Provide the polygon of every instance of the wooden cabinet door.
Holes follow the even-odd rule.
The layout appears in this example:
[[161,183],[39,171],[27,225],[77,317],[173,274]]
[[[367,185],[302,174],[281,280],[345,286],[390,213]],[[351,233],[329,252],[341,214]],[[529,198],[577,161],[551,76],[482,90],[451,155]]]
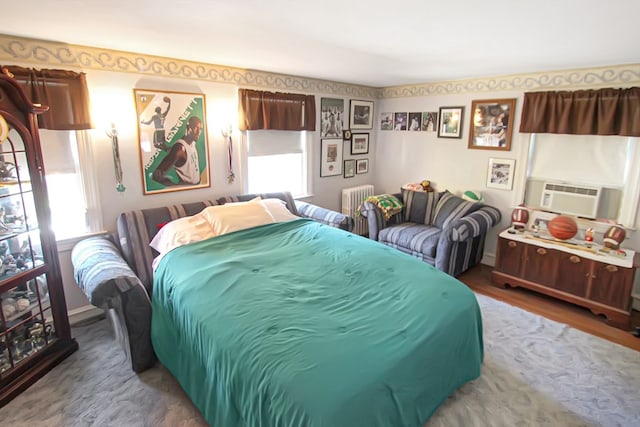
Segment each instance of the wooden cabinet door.
[[593,281],[590,292],[589,299],[617,308],[628,310],[631,302],[631,290],[633,283],[633,269],[621,267],[605,263],[595,262],[594,271],[592,279]]
[[523,268],[523,278],[527,280],[538,284],[552,287],[554,286],[558,263],[558,254],[555,250],[533,245],[527,245],[525,249],[525,262]]
[[589,280],[591,273],[592,261],[569,253],[558,252],[558,271],[554,287],[558,290],[582,297],[586,297]]
[[512,240],[502,238],[498,238],[498,246],[495,269],[502,273],[517,277],[521,277],[523,255],[526,244]]

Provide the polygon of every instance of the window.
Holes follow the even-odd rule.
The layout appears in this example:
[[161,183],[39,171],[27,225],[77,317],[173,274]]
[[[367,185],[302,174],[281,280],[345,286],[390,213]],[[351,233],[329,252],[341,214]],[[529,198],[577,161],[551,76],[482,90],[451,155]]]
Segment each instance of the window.
[[304,131],[290,131],[259,130],[255,131],[246,131],[246,150],[245,185],[245,191],[249,193],[259,193],[279,191],[290,191],[294,197],[301,197],[309,194],[308,141],[308,134]]
[[52,227],[58,241],[80,236],[102,228],[95,183],[91,171],[91,155],[88,131],[56,131],[41,129],[40,134],[51,214]]

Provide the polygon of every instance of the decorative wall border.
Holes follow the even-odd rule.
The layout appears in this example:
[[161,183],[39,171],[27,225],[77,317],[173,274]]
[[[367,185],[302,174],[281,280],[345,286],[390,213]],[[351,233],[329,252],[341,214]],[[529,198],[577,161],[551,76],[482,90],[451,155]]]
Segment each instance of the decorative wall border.
[[82,70],[93,69],[97,70],[190,79],[239,85],[249,87],[280,89],[341,95],[352,97],[375,98],[380,94],[378,89],[369,87],[316,79],[293,76],[205,63],[195,62],[142,54],[97,48],[49,41],[4,35],[0,34],[0,61],[9,65],[6,61],[16,61],[51,66],[61,66],[78,68]]
[[557,90],[583,88],[593,88],[613,86],[626,87],[640,84],[640,63],[627,65],[611,66],[596,68],[556,71],[536,73],[454,81],[447,81],[427,84],[387,87],[381,89],[380,98],[390,98],[447,95],[480,92],[549,90]]
[[567,70],[441,82],[379,88],[251,70],[219,65],[180,60],[156,56],[4,35],[0,34],[0,61],[16,61],[51,66],[61,66],[78,68],[82,70],[90,69],[199,80],[262,88],[282,89],[368,98],[372,99],[448,95],[481,92],[552,90],[605,87],[610,86],[626,87],[640,84],[640,64],[618,65],[595,68]]

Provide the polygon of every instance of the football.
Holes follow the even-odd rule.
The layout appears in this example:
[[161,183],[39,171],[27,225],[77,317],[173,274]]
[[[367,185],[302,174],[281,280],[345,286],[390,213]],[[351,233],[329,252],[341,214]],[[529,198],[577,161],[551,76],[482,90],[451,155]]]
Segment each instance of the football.
[[575,236],[578,230],[577,224],[575,220],[571,217],[564,215],[560,215],[553,218],[548,224],[548,230],[551,235],[557,239],[562,240],[567,240]]

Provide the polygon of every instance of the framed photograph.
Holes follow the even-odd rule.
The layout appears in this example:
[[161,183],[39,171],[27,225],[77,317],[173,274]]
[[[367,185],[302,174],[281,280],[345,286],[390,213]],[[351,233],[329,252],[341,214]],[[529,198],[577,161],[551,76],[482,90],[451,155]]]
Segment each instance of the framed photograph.
[[382,112],[381,115],[380,126],[380,130],[393,130],[393,113],[387,112]]
[[409,123],[408,130],[411,131],[421,131],[422,121],[422,113],[420,112],[410,112],[408,113]]
[[343,130],[344,104],[344,99],[328,98],[321,98],[321,138],[337,138],[341,137]]
[[352,132],[349,130],[344,130],[343,133],[343,140],[345,140],[350,141],[352,137]]
[[398,112],[394,113],[394,130],[397,131],[403,131],[407,130],[407,113],[405,112]]
[[362,154],[368,154],[369,150],[369,133],[363,133],[361,134],[353,134],[351,142],[351,155]]
[[338,175],[342,175],[343,157],[343,141],[341,137],[340,139],[321,139],[321,165],[320,176],[325,177]]
[[367,129],[372,129],[373,125],[374,101],[350,100],[350,130]]
[[356,172],[357,174],[361,174],[368,173],[368,164],[369,160],[367,159],[357,159],[356,162]]
[[422,112],[422,131],[435,132],[437,126],[438,112]]
[[344,161],[344,178],[350,178],[355,176],[356,172],[356,160],[354,159],[349,159]]
[[471,108],[472,114],[470,127],[468,148],[473,149],[485,149],[509,151],[511,146],[512,128],[513,127],[510,118],[514,116],[515,111],[515,98],[513,99],[477,100],[473,100]]
[[494,188],[506,190],[512,190],[515,168],[515,159],[506,159],[490,158],[488,166],[487,180],[486,184],[488,188]]
[[447,138],[461,138],[462,134],[462,127],[464,107],[460,106],[461,107],[439,107],[439,115],[440,121],[438,125],[438,137]]
[[137,119],[140,161],[144,195],[175,191],[197,189],[211,186],[208,158],[208,150],[205,105],[205,94],[139,89],[134,89],[134,96]]

